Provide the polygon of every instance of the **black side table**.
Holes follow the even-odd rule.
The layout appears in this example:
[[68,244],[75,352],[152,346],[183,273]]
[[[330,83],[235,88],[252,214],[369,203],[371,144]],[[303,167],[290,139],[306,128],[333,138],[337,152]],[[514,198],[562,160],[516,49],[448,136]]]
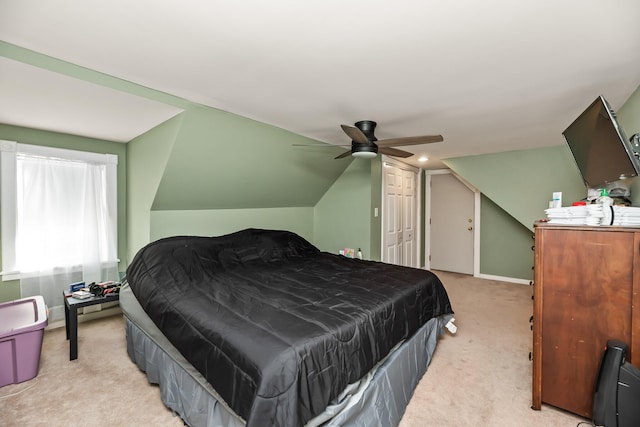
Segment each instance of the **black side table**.
[[83,299],[77,299],[70,296],[71,292],[67,291],[63,291],[63,296],[65,303],[65,317],[66,339],[70,341],[70,360],[75,360],[78,356],[77,331],[78,324],[77,311],[79,308],[116,301],[119,300],[119,293],[111,293],[104,296],[93,296]]

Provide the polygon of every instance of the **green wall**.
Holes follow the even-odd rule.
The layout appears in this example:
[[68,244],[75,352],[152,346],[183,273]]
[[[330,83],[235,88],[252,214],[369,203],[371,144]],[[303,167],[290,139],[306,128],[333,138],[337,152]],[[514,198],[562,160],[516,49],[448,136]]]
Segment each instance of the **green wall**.
[[201,210],[151,211],[151,227],[150,240],[154,241],[160,238],[178,235],[188,235],[217,236],[226,234],[246,228],[257,228],[293,231],[308,240],[313,242],[313,207],[298,207],[288,208],[231,209]]
[[[381,218],[382,208],[382,168],[383,168],[381,156],[371,160],[371,177],[370,181],[371,191],[371,203],[369,207],[369,217],[371,218],[370,233],[370,255],[368,259],[380,261],[382,256],[382,222]],[[378,216],[373,216],[376,208],[378,212]]]
[[616,111],[617,118],[627,137],[630,137],[634,134],[640,132],[640,85],[623,105]]
[[503,152],[476,156],[471,156],[444,160],[447,165],[526,227],[533,231],[534,221],[545,217],[544,213],[553,192],[562,191],[564,205],[570,204],[570,202],[583,199],[586,195],[586,190],[569,149],[566,145],[527,150]]
[[481,255],[480,262],[480,274],[531,280],[533,279],[533,272],[534,254],[532,248],[534,242],[532,238],[533,232],[512,217],[496,204],[483,194],[481,200],[480,230],[481,234],[480,251]]
[[[127,162],[126,145],[121,143],[39,130],[0,124],[0,139],[14,141],[19,143],[43,146],[117,155],[118,159],[117,175],[118,205],[118,255],[121,261],[119,267],[121,272],[126,268],[127,252],[127,220],[126,216],[127,208]],[[0,282],[0,301],[7,301],[20,298],[19,280]],[[0,270],[1,266],[1,251],[0,253]]]
[[[354,159],[345,171],[335,182],[314,208],[314,242],[321,250],[336,253],[342,248],[347,247],[356,249],[361,248],[365,259],[381,261],[381,253],[382,225],[380,217],[382,201],[382,160],[380,156],[370,160]],[[375,209],[378,209],[379,216],[374,215]]]
[[[640,133],[640,85],[621,108],[616,113],[618,121],[620,125],[626,134],[627,137],[631,137],[634,133]],[[633,178],[629,186],[631,191],[631,201],[633,206],[640,206],[640,178]]]
[[139,249],[151,241],[151,223],[150,212],[160,180],[162,176],[174,142],[183,120],[183,113],[167,121],[133,140],[127,144],[127,181],[128,185],[127,198],[127,222],[128,228],[127,251],[127,266]]
[[[222,111],[193,104],[183,114],[184,118],[176,137],[152,206],[152,210],[180,210],[297,207],[313,207],[349,163],[348,159],[333,160],[344,149],[315,141],[284,130]],[[293,144],[313,145],[318,147],[300,147]]]
[[370,160],[362,159],[355,159],[314,207],[314,243],[320,250],[335,253],[346,247],[356,249],[361,248],[365,259],[372,259],[371,246],[371,172],[372,164]]

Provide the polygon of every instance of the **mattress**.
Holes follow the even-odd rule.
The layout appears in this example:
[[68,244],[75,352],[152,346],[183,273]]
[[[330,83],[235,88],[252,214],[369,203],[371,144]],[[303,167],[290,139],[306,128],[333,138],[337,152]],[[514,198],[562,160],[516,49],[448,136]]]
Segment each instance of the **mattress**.
[[210,383],[225,403],[250,426],[275,425],[304,425],[324,411],[349,385],[357,382],[384,360],[398,344],[411,337],[430,319],[452,313],[447,294],[438,278],[432,272],[368,261],[356,260],[322,252],[301,237],[289,232],[251,229],[219,237],[174,237],[154,242],[139,251],[126,273],[133,292],[146,314],[190,364]]

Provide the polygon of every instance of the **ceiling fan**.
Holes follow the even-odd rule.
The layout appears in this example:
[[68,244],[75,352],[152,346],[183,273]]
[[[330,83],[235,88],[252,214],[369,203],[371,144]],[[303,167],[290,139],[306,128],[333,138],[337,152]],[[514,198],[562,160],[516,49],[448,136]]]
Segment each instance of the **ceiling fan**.
[[377,124],[376,121],[364,120],[356,122],[354,126],[341,125],[342,130],[352,139],[351,150],[345,152],[334,158],[337,159],[344,158],[350,155],[359,158],[372,158],[376,157],[378,153],[396,157],[408,158],[414,154],[412,153],[394,148],[392,147],[426,144],[444,141],[442,135],[432,135],[408,137],[394,138],[379,140],[374,136],[374,131]]

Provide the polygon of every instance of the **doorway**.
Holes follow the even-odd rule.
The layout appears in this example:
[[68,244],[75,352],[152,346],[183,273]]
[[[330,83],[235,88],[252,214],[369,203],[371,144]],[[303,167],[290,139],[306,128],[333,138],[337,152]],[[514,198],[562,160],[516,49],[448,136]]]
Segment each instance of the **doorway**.
[[455,272],[472,275],[477,275],[479,271],[479,215],[480,193],[449,170],[439,170],[437,171],[427,171],[426,212],[426,239],[427,254],[425,261],[427,268],[431,269]]

